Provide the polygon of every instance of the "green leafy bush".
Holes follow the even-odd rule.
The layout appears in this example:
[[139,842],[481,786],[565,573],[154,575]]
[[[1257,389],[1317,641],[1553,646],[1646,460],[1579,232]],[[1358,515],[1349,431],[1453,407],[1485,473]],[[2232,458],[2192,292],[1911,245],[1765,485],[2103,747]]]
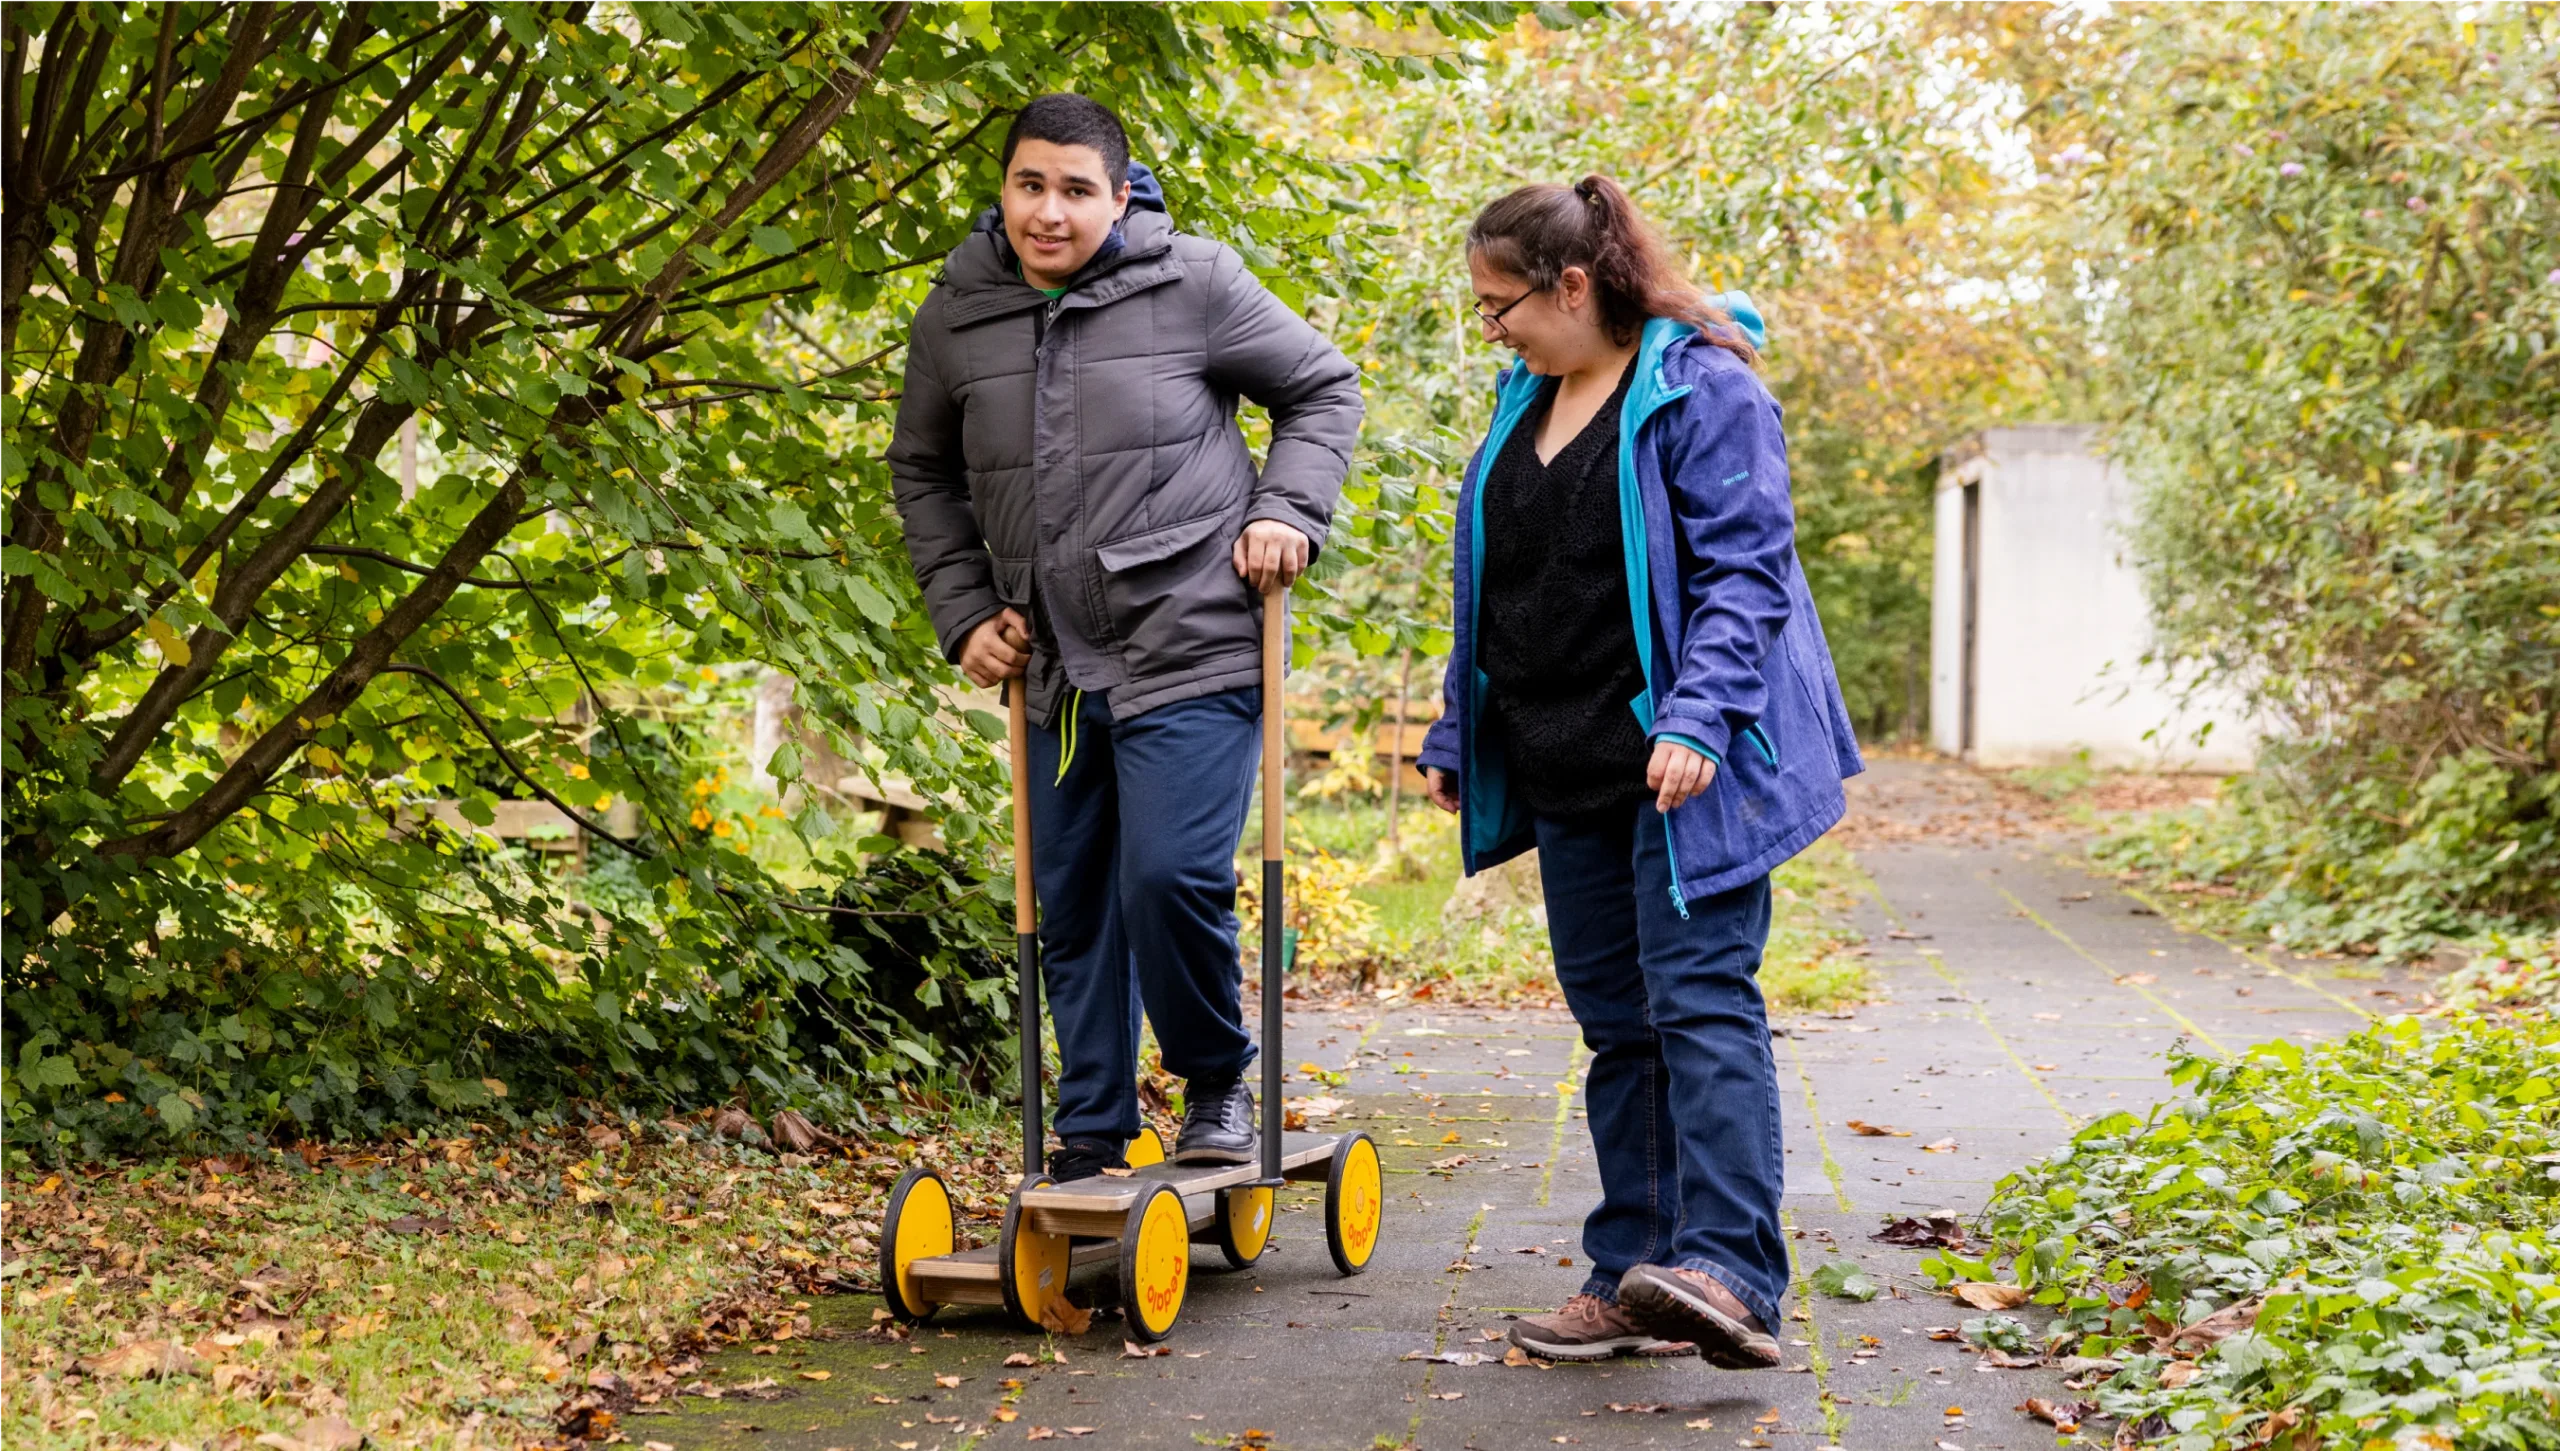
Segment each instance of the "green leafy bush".
[[2076,295],[2095,309],[2112,394],[2116,447],[2146,486],[2136,543],[2155,607],[2160,655],[2182,672],[2235,687],[2279,739],[2202,858],[2324,941],[2401,940],[2487,917],[2560,914],[2560,378],[2560,45],[2548,7],[2213,6],[2120,12],[2082,39],[2140,84],[2057,89],[2042,128],[2069,189],[2086,271]]
[[2514,861],[2560,862],[2560,774],[2521,774],[2475,752],[2447,758],[2413,787],[2390,775],[2340,774],[2310,759],[2310,747],[2271,742],[2260,771],[2230,780],[2214,803],[2128,822],[2096,847],[2100,861],[2179,879],[2236,884],[2242,896],[2223,913],[2241,927],[2310,951],[2369,947],[2394,958],[2424,956],[2443,938],[2462,939],[2550,920],[2552,882],[2508,870]]
[[[924,1051],[829,932],[824,894],[853,864],[814,801],[786,821],[802,862],[761,861],[665,729],[669,699],[748,661],[794,677],[811,737],[932,800],[954,850],[982,853],[1002,830],[987,725],[935,693],[954,681],[916,598],[882,464],[908,314],[997,184],[993,139],[1028,95],[1076,88],[1123,107],[1186,229],[1230,239],[1293,305],[1360,282],[1378,248],[1330,202],[1363,169],[1295,157],[1215,115],[1229,85],[1319,60],[1383,87],[1460,68],[1453,56],[1391,55],[1339,39],[1340,24],[1480,37],[1519,14],[1508,2],[1296,10],[1187,5],[912,6],[905,3],[381,6],[10,6],[8,261],[0,287],[7,548],[0,550],[0,764],[8,873],[0,888],[0,957],[17,1066],[6,1087],[9,1139],[84,1152],[150,1140],[363,1130],[444,1112],[515,1112],[572,1092],[650,1101],[858,1086]],[[574,888],[435,814],[486,827],[511,803],[542,800],[627,857]],[[800,784],[800,744],[768,762],[785,792]],[[962,1057],[983,1022],[950,1021]]]
[[2230,1061],[2180,1055],[2170,1076],[2188,1092],[2139,1116],[2121,1112],[2084,1128],[2062,1152],[2001,1182],[1987,1214],[1993,1250],[1979,1261],[1944,1252],[1927,1263],[1940,1279],[1989,1278],[2012,1256],[2014,1278],[2054,1313],[2049,1341],[2122,1362],[2099,1401],[2145,1440],[2189,1450],[2270,1443],[2294,1447],[2539,1447],[2560,1439],[2560,1263],[2555,1263],[2554,1224],[2560,1221],[2560,1025],[2537,1019],[2456,1022],[2436,1032],[2403,1018],[2318,1047],[2265,1043]]

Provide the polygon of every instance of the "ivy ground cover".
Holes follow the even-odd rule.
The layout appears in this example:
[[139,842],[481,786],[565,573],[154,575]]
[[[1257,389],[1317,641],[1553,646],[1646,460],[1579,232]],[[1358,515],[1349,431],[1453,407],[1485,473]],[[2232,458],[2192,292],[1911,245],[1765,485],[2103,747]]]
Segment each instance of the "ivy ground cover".
[[2331,1045],[2262,1044],[2231,1060],[2180,1056],[2170,1072],[2186,1092],[2139,1116],[2121,1112],[2087,1126],[2062,1152],[2003,1181],[1988,1212],[1994,1250],[1980,1261],[1947,1251],[1927,1262],[1945,1280],[1994,1279],[2002,1258],[2051,1318],[2047,1348],[2090,1357],[2098,1407],[2116,1419],[2118,1443],[2181,1447],[2527,1448],[2560,1445],[2560,1280],[2551,1260],[2560,1178],[2560,1025],[2522,1017],[2465,1019],[2444,1027],[2398,1018]]

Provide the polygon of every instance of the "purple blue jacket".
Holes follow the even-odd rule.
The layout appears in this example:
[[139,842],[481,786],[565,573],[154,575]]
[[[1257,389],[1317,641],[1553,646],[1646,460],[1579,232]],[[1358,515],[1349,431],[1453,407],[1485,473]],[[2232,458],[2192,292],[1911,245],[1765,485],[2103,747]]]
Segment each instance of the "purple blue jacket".
[[[1629,601],[1648,689],[1628,703],[1653,739],[1673,738],[1709,754],[1720,766],[1710,788],[1664,817],[1676,906],[1745,885],[1807,847],[1845,814],[1842,781],[1864,767],[1820,624],[1794,549],[1794,518],[1779,407],[1748,365],[1679,322],[1656,318],[1644,331],[1620,427],[1619,490]],[[1507,790],[1501,753],[1479,751],[1475,729],[1487,682],[1475,664],[1476,601],[1480,593],[1481,475],[1537,396],[1541,379],[1516,366],[1500,381],[1495,420],[1466,471],[1456,509],[1454,631],[1441,717],[1430,730],[1418,764],[1459,774],[1462,861],[1470,876],[1534,845],[1528,807]],[[1739,320],[1758,332],[1746,298],[1727,295]]]

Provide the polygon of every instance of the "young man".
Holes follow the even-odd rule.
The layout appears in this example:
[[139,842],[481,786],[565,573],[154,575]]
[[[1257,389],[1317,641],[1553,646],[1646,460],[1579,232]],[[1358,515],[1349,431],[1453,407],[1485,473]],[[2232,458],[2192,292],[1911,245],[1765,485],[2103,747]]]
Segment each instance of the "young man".
[[[1028,690],[1034,853],[1046,985],[1061,1056],[1051,1173],[1064,1182],[1116,1166],[1141,1124],[1134,1079],[1141,999],[1170,1071],[1188,1080],[1177,1162],[1251,1163],[1257,1145],[1246,1071],[1256,1052],[1242,1025],[1232,863],[1258,758],[1260,592],[1292,582],[1313,557],[1345,478],[1362,411],[1356,371],[1324,338],[1259,284],[1230,247],[1175,232],[1151,178],[1130,163],[1124,129],[1110,109],[1078,95],[1050,94],[1028,104],[1002,144],[1003,198],[954,252],[915,318],[890,464],[911,557],[943,649],[975,683]],[[1239,396],[1269,409],[1272,441],[1259,472],[1234,419]]]

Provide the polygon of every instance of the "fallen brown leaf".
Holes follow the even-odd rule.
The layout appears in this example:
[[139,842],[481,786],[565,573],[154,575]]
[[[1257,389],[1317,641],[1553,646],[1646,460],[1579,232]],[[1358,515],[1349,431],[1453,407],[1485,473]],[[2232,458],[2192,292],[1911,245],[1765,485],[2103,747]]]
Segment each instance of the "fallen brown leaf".
[[786,1109],[776,1114],[772,1122],[772,1133],[776,1141],[789,1151],[806,1154],[819,1150],[840,1147],[843,1142],[839,1137],[821,1128],[798,1111]]
[[1961,1224],[1955,1215],[1934,1213],[1925,1218],[1907,1217],[1893,1221],[1871,1238],[1879,1242],[1914,1247],[1963,1247],[1967,1240]]
[[812,1381],[825,1381],[831,1379],[831,1372],[824,1369],[804,1370],[799,1372],[800,1378]]
[[2081,1421],[2097,1410],[2096,1402],[2076,1401],[2059,1402],[2037,1397],[2029,1397],[2016,1408],[2022,1414],[2054,1426],[2060,1434],[2071,1435],[2077,1433]]
[[937,1386],[943,1388],[957,1388],[962,1382],[962,1377],[955,1374],[935,1374],[934,1381]]
[[1976,1309],[1987,1311],[2007,1310],[2025,1303],[2029,1297],[2023,1288],[2015,1285],[1974,1282],[1965,1282],[1952,1287],[1951,1294],[1961,1302]]
[[1030,1354],[1022,1352],[1015,1352],[1003,1358],[1002,1365],[1008,1367],[1035,1367],[1040,1364],[1039,1360]]
[[2233,1334],[2253,1327],[2262,1304],[2262,1297],[2253,1297],[2223,1308],[2177,1331],[2161,1342],[2162,1347],[2200,1353]]
[[1134,1341],[1124,1340],[1124,1347],[1122,1358],[1151,1358],[1168,1356],[1171,1352],[1170,1347],[1160,1344],[1142,1345]]
[[1907,1137],[1912,1136],[1910,1131],[1870,1123],[1861,1119],[1851,1118],[1844,1125],[1857,1135],[1876,1137]]
[[1090,1329],[1094,1313],[1089,1309],[1075,1305],[1061,1295],[1052,1298],[1043,1304],[1040,1314],[1040,1322],[1043,1328],[1054,1334],[1080,1336]]
[[1959,1151],[1959,1143],[1950,1136],[1923,1146],[1923,1152],[1932,1153],[1953,1153]]
[[2160,1383],[2167,1388],[2181,1388],[2196,1378],[2201,1372],[2196,1363],[2185,1361],[2173,1361],[2163,1367],[2160,1376]]
[[204,1374],[203,1361],[183,1343],[172,1339],[143,1339],[127,1342],[95,1356],[87,1357],[74,1362],[74,1369],[90,1375],[134,1379]]
[[309,1419],[291,1435],[272,1432],[258,1436],[252,1444],[267,1447],[274,1451],[354,1451],[365,1444],[367,1438],[342,1417],[330,1413]]

